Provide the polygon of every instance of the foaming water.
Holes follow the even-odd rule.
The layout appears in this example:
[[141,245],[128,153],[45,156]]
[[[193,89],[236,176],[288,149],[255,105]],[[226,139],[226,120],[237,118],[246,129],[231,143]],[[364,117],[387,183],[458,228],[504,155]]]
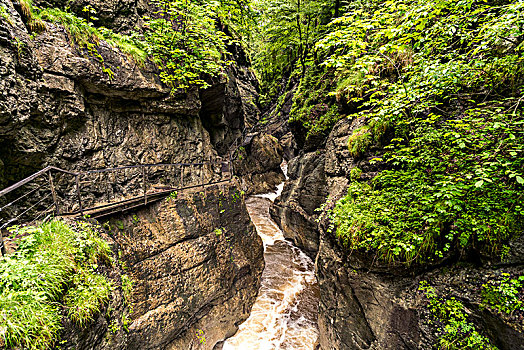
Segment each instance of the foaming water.
[[240,325],[236,334],[224,343],[223,350],[258,350],[291,349],[304,350],[313,349],[318,337],[317,319],[318,289],[312,260],[300,250],[284,239],[283,235],[278,227],[271,219],[269,213],[270,199],[254,196],[245,201],[250,215],[264,243],[265,251],[264,256],[266,265],[263,274],[259,293],[248,319]]
[[[266,198],[272,201],[273,201],[278,197],[280,196],[283,190],[284,186],[284,181],[277,186],[277,191],[263,194],[255,195],[255,197],[264,198]],[[280,166],[285,176],[286,181],[288,178],[287,171],[288,167],[287,162],[284,160]]]

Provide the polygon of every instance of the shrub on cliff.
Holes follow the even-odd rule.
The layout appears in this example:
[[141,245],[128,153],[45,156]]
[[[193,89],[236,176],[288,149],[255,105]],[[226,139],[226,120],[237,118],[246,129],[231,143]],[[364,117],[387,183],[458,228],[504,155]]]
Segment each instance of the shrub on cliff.
[[61,320],[62,310],[66,310],[71,320],[81,327],[100,310],[102,304],[108,300],[112,289],[111,283],[103,276],[96,273],[98,262],[111,263],[110,248],[107,242],[102,239],[93,227],[85,223],[68,224],[59,220],[54,220],[35,227],[15,227],[10,230],[19,237],[17,251],[0,259],[0,343],[7,348],[42,349],[50,348],[58,338],[62,325]]
[[222,72],[225,64],[226,52],[225,44],[228,39],[224,32],[217,29],[216,14],[220,6],[219,2],[195,2],[175,0],[170,1],[162,0],[151,0],[152,4],[157,10],[153,17],[146,17],[144,41],[146,50],[151,58],[157,65],[161,71],[160,76],[161,80],[168,85],[179,88],[187,88],[191,85],[206,87],[210,85],[204,80],[207,76],[216,77]]
[[249,13],[248,3],[206,1],[151,0],[152,14],[144,17],[143,28],[138,28],[127,35],[116,33],[109,29],[95,26],[97,10],[90,6],[86,6],[81,14],[72,13],[68,8],[38,8],[33,5],[31,0],[23,0],[21,4],[26,25],[33,34],[39,34],[47,29],[45,22],[60,24],[67,30],[72,43],[78,46],[80,50],[97,59],[111,80],[115,77],[112,68],[106,65],[98,49],[100,41],[105,41],[142,65],[148,60],[156,64],[159,70],[160,80],[173,89],[184,89],[193,86],[205,88],[209,86],[205,79],[216,77],[224,71],[224,67],[228,64],[226,45],[231,44],[233,39],[225,33],[222,27],[226,24],[237,32],[242,32]]
[[[384,169],[370,183],[352,182],[346,197],[339,201],[332,213],[337,235],[347,248],[375,252],[379,259],[409,263],[435,260],[454,254],[480,253],[487,256],[500,255],[506,241],[524,230],[524,117],[522,100],[524,95],[524,2],[520,1],[436,0],[374,1],[363,0],[352,2],[347,13],[330,24],[330,32],[316,46],[325,56],[324,64],[334,70],[338,79],[351,81],[336,92],[358,107],[358,112],[348,118],[366,118],[370,127],[378,123],[389,127],[374,130],[375,143],[389,129],[395,137],[385,145],[386,153],[381,159],[375,159]],[[361,154],[366,151],[360,147],[357,153]]]

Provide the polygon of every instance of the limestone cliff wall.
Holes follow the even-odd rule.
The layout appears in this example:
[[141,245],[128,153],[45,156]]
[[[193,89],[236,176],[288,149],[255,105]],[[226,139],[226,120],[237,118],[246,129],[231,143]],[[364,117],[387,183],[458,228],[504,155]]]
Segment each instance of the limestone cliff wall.
[[311,151],[302,150],[300,154],[289,162],[289,179],[286,183],[281,197],[276,200],[270,212],[282,229],[286,237],[294,242],[316,260],[316,273],[320,290],[319,317],[320,345],[322,349],[432,349],[437,342],[438,335],[428,323],[430,316],[423,294],[418,291],[419,281],[426,280],[435,287],[439,294],[452,296],[464,303],[469,317],[476,327],[486,334],[499,349],[522,349],[524,345],[524,330],[520,321],[503,317],[482,307],[480,293],[481,285],[505,271],[520,275],[524,267],[522,239],[512,242],[509,257],[504,264],[485,263],[480,265],[464,262],[457,264],[450,262],[440,265],[412,267],[383,265],[373,259],[373,254],[350,253],[341,248],[325,217],[319,218],[321,212],[314,210],[322,206],[327,210],[345,194],[351,179],[350,172],[355,166],[362,170],[360,181],[368,180],[374,177],[379,169],[368,161],[375,157],[380,157],[382,150],[376,146],[360,159],[351,158],[347,148],[347,140],[354,130],[361,126],[362,120],[343,120],[337,123],[327,139]]
[[238,174],[241,180],[241,185],[246,194],[257,194],[271,192],[275,191],[278,185],[284,181],[285,177],[280,167],[283,160],[283,151],[277,138],[266,133],[262,133],[255,136],[243,146],[240,147],[234,154],[233,164],[235,169],[235,173]]
[[[233,66],[206,91],[191,90],[173,92],[159,81],[156,69],[152,64],[139,65],[131,59],[103,42],[97,47],[104,63],[78,48],[61,26],[49,24],[43,33],[31,36],[22,20],[20,6],[16,1],[0,0],[9,13],[9,21],[0,17],[0,189],[48,165],[74,170],[81,170],[144,163],[196,162],[218,156],[226,156],[229,145],[247,125],[253,124],[258,118],[256,79],[244,59]],[[201,192],[179,193],[177,200],[157,202],[135,213],[112,218],[106,227],[115,244],[115,252],[125,265],[106,272],[117,281],[122,273],[130,275],[135,287],[128,306],[119,285],[110,302],[91,324],[83,328],[66,325],[61,347],[69,349],[212,349],[216,343],[235,333],[238,324],[247,318],[257,293],[264,264],[262,243],[251,222],[240,193],[235,188],[227,186]],[[146,8],[143,2],[102,2],[88,0],[69,3],[74,11],[88,4],[101,9],[100,22],[119,31],[126,31]],[[61,2],[41,1],[40,6],[65,5]],[[201,342],[196,332],[207,340]]]
[[[123,266],[123,272],[129,275],[134,285],[127,310],[123,310],[122,296],[117,290],[109,306],[93,324],[83,329],[68,328],[64,334],[65,349],[213,349],[216,344],[235,333],[239,324],[247,318],[257,295],[264,263],[262,242],[253,225],[245,207],[244,199],[235,186],[229,186],[215,187],[200,191],[179,192],[176,199],[165,200],[132,213],[113,216],[103,221],[103,226],[114,242],[114,249]],[[125,312],[127,321],[124,329],[121,320]]]
[[[52,165],[75,170],[143,163],[172,162],[197,162],[223,153],[248,123],[253,123],[258,117],[256,79],[244,61],[229,69],[228,75],[218,79],[208,91],[199,92],[195,89],[173,93],[159,81],[156,69],[152,64],[139,65],[130,58],[103,42],[97,47],[104,64],[84,50],[79,50],[62,26],[47,24],[47,30],[37,35],[30,35],[19,13],[21,7],[10,0],[0,0],[9,13],[9,21],[0,19],[0,187],[18,180],[48,165]],[[108,6],[117,20],[122,13]]]

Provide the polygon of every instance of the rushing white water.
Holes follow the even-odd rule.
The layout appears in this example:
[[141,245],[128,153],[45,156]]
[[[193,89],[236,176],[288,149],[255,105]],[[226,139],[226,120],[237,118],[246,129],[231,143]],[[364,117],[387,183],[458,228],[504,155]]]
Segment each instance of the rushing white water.
[[283,234],[275,223],[270,219],[269,208],[271,201],[267,198],[276,198],[275,193],[270,196],[254,196],[246,200],[246,205],[259,234],[264,242],[265,250],[264,256],[266,265],[262,277],[262,281],[258,296],[248,319],[240,325],[236,334],[224,343],[223,350],[235,350],[312,349],[318,337],[317,320],[318,288],[314,272],[313,262],[300,250],[284,239]]
[[[263,194],[257,195],[254,196],[256,197],[263,198],[267,198],[273,202],[276,198],[280,196],[283,190],[284,186],[284,181],[277,186],[277,191],[275,192],[271,192]],[[286,181],[288,179],[287,172],[287,166],[288,168],[287,162],[284,161],[281,165],[282,170],[285,176]]]

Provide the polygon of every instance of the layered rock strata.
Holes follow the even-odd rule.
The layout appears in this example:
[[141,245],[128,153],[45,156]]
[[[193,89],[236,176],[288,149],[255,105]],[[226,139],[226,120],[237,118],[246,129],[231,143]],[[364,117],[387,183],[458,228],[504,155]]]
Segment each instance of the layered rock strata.
[[[46,24],[47,29],[40,34],[30,35],[19,13],[20,6],[8,0],[0,0],[0,5],[7,9],[9,20],[0,19],[0,188],[14,182],[48,165],[52,165],[71,170],[102,168],[142,163],[198,162],[225,154],[230,144],[249,123],[254,123],[258,117],[256,81],[251,70],[244,63],[229,68],[228,75],[214,82],[211,88],[200,92],[194,89],[172,91],[160,82],[156,68],[152,63],[140,64],[101,40],[97,49],[98,57],[84,48],[79,48],[64,28],[58,25]],[[113,15],[118,18],[118,11]]]
[[257,194],[275,191],[278,185],[284,181],[285,177],[280,167],[283,160],[283,150],[276,138],[266,133],[261,133],[252,137],[248,137],[245,141],[234,154],[234,159],[233,161],[235,174],[239,175],[241,181],[241,185],[246,194]]
[[[235,333],[239,324],[247,318],[257,295],[264,263],[262,242],[250,220],[243,197],[234,186],[208,188],[204,191],[178,192],[177,197],[154,204],[132,213],[113,216],[102,224],[114,240],[114,247],[124,267],[123,271],[129,275],[134,285],[129,302],[129,313],[125,326],[127,331],[114,336],[114,329],[110,326],[115,320],[116,313],[98,318],[94,324],[84,330],[67,330],[64,340],[70,349],[213,349],[216,344]],[[119,329],[123,326],[118,318],[115,323]]]

